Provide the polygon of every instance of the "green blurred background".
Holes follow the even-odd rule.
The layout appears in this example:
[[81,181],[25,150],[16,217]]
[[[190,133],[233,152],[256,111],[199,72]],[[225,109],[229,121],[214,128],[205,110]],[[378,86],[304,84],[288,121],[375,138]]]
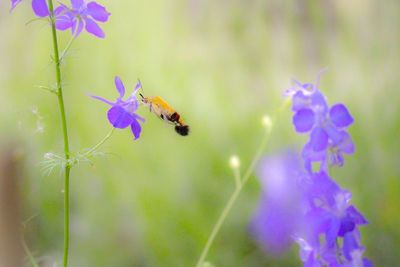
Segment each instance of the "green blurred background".
[[[321,68],[328,67],[319,84],[331,103],[342,102],[348,106],[356,122],[350,129],[356,145],[356,154],[347,157],[344,168],[333,170],[333,176],[353,193],[353,202],[371,222],[369,226],[361,228],[367,255],[378,266],[399,266],[400,236],[400,112],[399,74],[400,60],[400,2],[395,0],[381,1],[313,1],[309,0],[291,1],[224,0],[220,1],[179,0],[173,1],[105,1],[101,1],[112,14],[109,21],[101,27],[107,32],[103,41],[83,32],[73,45],[63,66],[66,105],[72,150],[76,152],[92,146],[105,136],[110,129],[106,117],[107,105],[87,97],[91,93],[113,99],[117,96],[112,79],[119,74],[127,87],[132,89],[139,77],[142,81],[146,95],[160,95],[179,111],[192,128],[190,136],[182,138],[143,107],[138,112],[146,118],[140,140],[134,141],[129,130],[118,130],[102,148],[108,156],[95,158],[92,165],[84,163],[73,169],[71,175],[71,266],[194,266],[214,223],[234,188],[234,181],[227,161],[232,154],[239,154],[243,171],[249,164],[265,132],[260,123],[263,114],[273,114],[283,102],[282,92],[289,87],[291,78],[306,82],[313,82]],[[9,14],[9,1],[1,1],[0,6],[0,110],[1,144],[16,140],[24,159],[21,187],[23,202],[24,235],[30,248],[42,266],[60,266],[63,231],[63,180],[58,170],[46,177],[41,170],[40,163],[45,152],[62,153],[62,140],[56,96],[36,87],[54,85],[53,66],[51,62],[52,45],[49,27],[42,20],[25,25],[34,16],[27,0]],[[300,266],[296,245],[280,259],[275,259],[261,250],[248,235],[248,223],[259,197],[260,189],[256,177],[252,177],[235,206],[211,249],[208,260],[216,266]],[[300,148],[307,138],[296,135],[292,126],[290,110],[285,110],[276,123],[266,153],[272,153],[292,145]],[[62,48],[68,41],[70,32],[59,33]]]

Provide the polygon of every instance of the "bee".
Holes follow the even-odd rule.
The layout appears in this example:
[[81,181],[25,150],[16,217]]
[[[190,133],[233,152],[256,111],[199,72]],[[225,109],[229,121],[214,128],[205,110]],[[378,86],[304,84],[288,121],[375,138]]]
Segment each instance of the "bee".
[[144,105],[148,106],[150,111],[156,115],[161,119],[167,123],[175,125],[175,130],[179,135],[183,136],[187,136],[189,133],[189,127],[184,121],[178,112],[177,112],[164,100],[160,96],[150,97],[145,97],[140,93],[138,94],[142,97],[141,101]]

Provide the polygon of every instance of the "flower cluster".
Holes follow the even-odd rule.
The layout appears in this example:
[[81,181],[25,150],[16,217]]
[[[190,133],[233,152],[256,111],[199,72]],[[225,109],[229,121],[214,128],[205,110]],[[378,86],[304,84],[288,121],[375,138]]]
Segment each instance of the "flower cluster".
[[352,154],[354,151],[354,145],[350,136],[346,130],[353,122],[353,119],[345,105],[341,104],[336,104],[329,107],[324,96],[315,84],[305,84],[295,81],[294,86],[288,91],[292,97],[293,123],[297,132],[310,134],[308,143],[303,147],[302,155],[307,169],[311,171],[313,161],[321,163],[320,169],[326,171],[328,165],[333,165],[342,166],[344,162],[343,154]]
[[108,119],[114,128],[118,128],[122,129],[130,126],[135,139],[139,139],[141,131],[141,127],[138,121],[144,122],[143,118],[135,113],[139,106],[139,105],[136,95],[137,92],[141,86],[140,80],[136,85],[132,94],[125,100],[121,99],[125,96],[125,88],[120,78],[116,75],[115,80],[115,85],[119,95],[115,102],[110,101],[98,96],[91,96],[111,106],[107,114]]
[[71,0],[71,8],[68,7],[62,4],[58,7],[54,11],[56,18],[56,28],[60,30],[64,30],[71,29],[72,33],[76,36],[80,34],[85,26],[86,31],[100,38],[106,37],[103,31],[96,22],[106,22],[110,15],[104,7],[93,1],[86,4],[84,0]]
[[[292,97],[293,123],[297,132],[302,133],[310,133],[310,137],[301,154],[306,167],[303,168],[300,160],[290,153],[279,157],[263,159],[259,173],[263,189],[263,193],[259,207],[254,216],[251,225],[251,231],[258,241],[268,250],[274,252],[281,252],[292,242],[296,242],[300,247],[300,257],[306,267],[318,267],[322,266],[337,267],[367,267],[372,266],[371,262],[363,257],[364,248],[361,244],[359,226],[369,223],[364,217],[351,203],[351,193],[347,190],[341,188],[328,174],[328,166],[343,165],[343,153],[350,154],[354,152],[354,145],[346,128],[353,123],[353,119],[344,104],[336,104],[329,108],[325,97],[315,84],[303,84],[296,82],[294,87],[288,93]],[[320,169],[313,170],[312,163],[320,163]]]
[[[96,22],[106,22],[111,14],[102,6],[94,1],[87,3],[83,0],[71,0],[71,8],[61,3],[58,7],[55,8],[54,13],[55,23],[56,29],[63,31],[69,29],[71,29],[73,35],[76,37],[82,32],[83,28],[88,32],[99,38],[104,38],[106,35]],[[50,17],[50,12],[46,0],[32,0],[32,10],[34,11],[35,15],[41,18]],[[11,0],[11,11],[23,0]]]

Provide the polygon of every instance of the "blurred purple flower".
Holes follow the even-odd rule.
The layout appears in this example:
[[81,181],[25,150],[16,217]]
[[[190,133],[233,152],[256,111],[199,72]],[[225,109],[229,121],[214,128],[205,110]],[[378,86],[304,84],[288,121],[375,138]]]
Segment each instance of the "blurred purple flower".
[[279,254],[285,251],[293,241],[292,236],[298,229],[301,222],[301,209],[302,199],[301,190],[298,183],[301,176],[301,168],[300,163],[294,153],[288,153],[273,157],[266,157],[261,162],[258,176],[262,185],[262,195],[257,209],[252,219],[250,226],[250,231],[253,237],[262,245],[265,250],[275,254]]
[[[32,0],[32,4],[31,2],[32,8],[36,16],[41,17],[46,17],[50,15],[46,0]],[[22,0],[11,0],[11,5],[10,12],[19,4]]]
[[55,9],[56,23],[56,28],[59,30],[64,30],[71,29],[73,35],[78,36],[85,26],[86,31],[100,38],[104,38],[105,36],[104,32],[99,26],[96,22],[106,22],[111,14],[105,9],[105,7],[99,4],[94,1],[87,3],[83,0],[71,0],[71,9],[65,5],[61,4],[59,7]]
[[110,101],[98,96],[92,96],[92,97],[112,106],[108,111],[107,116],[109,121],[114,128],[127,128],[129,125],[133,134],[135,138],[135,140],[140,137],[141,127],[138,121],[144,122],[143,118],[135,113],[139,105],[138,101],[136,97],[136,93],[141,86],[141,82],[138,82],[132,94],[125,100],[121,99],[125,96],[125,88],[120,78],[117,75],[115,78],[115,84],[116,88],[119,93],[119,96],[115,102]]

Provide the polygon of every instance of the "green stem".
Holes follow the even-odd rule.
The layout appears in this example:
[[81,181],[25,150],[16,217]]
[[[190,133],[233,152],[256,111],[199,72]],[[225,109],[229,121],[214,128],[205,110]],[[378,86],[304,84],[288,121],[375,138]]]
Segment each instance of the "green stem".
[[[224,208],[211,232],[210,236],[209,236],[206,244],[196,265],[198,267],[202,266],[210,248],[213,242],[224,222],[226,218],[244,187],[249,179],[254,169],[262,154],[269,139],[272,128],[272,126],[267,129],[267,132],[264,137],[255,155],[242,180],[239,179],[240,183],[236,183],[236,187]],[[235,173],[236,176],[241,174]]]
[[[63,135],[64,147],[64,154],[66,162],[68,162],[70,157],[69,144],[65,109],[63,97],[63,93],[61,79],[60,61],[56,30],[55,25],[53,2],[52,0],[48,0],[48,5],[50,13],[51,21],[52,35],[54,54],[55,66],[57,94],[60,112]],[[63,267],[68,267],[69,236],[69,179],[71,166],[67,163],[65,166],[64,193],[64,248],[63,263]]]
[[30,262],[33,267],[39,267],[37,263],[36,262],[36,261],[28,247],[25,241],[26,240],[22,240],[22,244],[26,254],[27,254],[28,258]]
[[239,176],[240,183],[236,183],[236,187],[224,208],[211,232],[206,244],[196,265],[196,267],[202,267],[203,263],[207,256],[209,250],[213,242],[224,222],[227,216],[232,208],[240,193],[248,181],[265,148],[267,144],[277,117],[285,108],[291,101],[286,100],[280,108],[276,111],[275,115],[272,119],[271,126],[267,127],[267,131],[250,165],[247,169],[244,175],[242,180],[240,180],[240,174],[238,170],[233,174]]
[[59,60],[60,62],[60,63],[64,60],[65,56],[72,44],[76,37],[75,35],[72,35],[71,38],[68,43],[64,50],[62,52]]
[[95,151],[109,139],[113,133],[115,129],[116,128],[112,128],[108,134],[98,143],[90,149],[81,155],[83,157],[87,156],[91,154]]

